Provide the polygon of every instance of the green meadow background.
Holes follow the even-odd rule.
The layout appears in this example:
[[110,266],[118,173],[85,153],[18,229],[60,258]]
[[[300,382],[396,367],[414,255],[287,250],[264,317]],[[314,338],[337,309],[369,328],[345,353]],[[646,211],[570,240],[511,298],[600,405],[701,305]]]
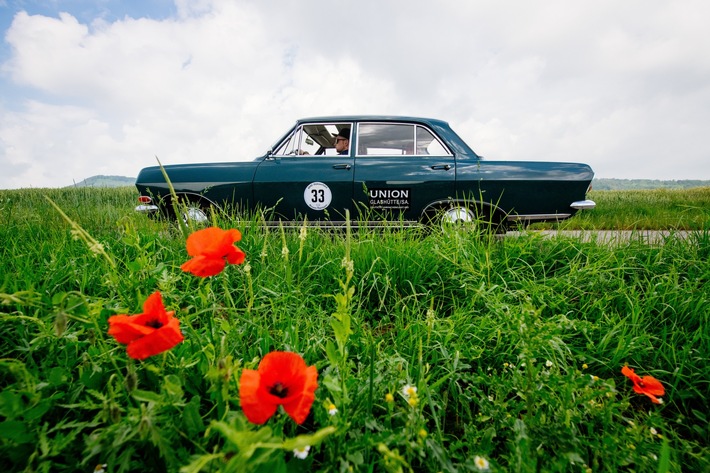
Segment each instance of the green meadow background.
[[[151,220],[133,211],[137,194],[132,187],[107,188],[0,190],[0,465],[3,471],[93,471],[98,464],[108,471],[225,471],[452,472],[489,471],[650,472],[710,471],[710,429],[708,425],[710,382],[710,188],[592,191],[597,208],[557,225],[540,225],[532,228],[647,230],[671,230],[662,244],[649,245],[637,238],[611,245],[561,236],[549,238],[532,231],[508,238],[482,236],[464,229],[322,230],[311,228],[284,230],[263,228],[259,216],[217,215],[214,224],[243,232],[239,247],[247,253],[246,265],[230,266],[218,276],[201,280],[178,269],[186,261],[185,234],[173,223]],[[296,351],[319,370],[319,386],[309,418],[299,427],[281,412],[262,426],[249,425],[239,407],[238,382],[242,368],[255,368],[264,355],[274,350]],[[141,313],[145,298],[157,289],[180,320],[186,341],[164,354],[137,363],[106,332],[109,315]],[[633,392],[631,382],[620,374],[626,363],[640,375],[653,375],[667,388],[661,406]],[[411,403],[401,394],[405,385],[417,386],[417,401]],[[294,458],[292,449],[312,445],[307,459]]]

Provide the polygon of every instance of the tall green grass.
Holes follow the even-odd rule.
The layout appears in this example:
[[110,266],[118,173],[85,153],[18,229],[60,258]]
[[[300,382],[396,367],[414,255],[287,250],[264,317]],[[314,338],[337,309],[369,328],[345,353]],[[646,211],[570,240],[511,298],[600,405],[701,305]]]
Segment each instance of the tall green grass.
[[[0,192],[0,388],[0,461],[6,471],[89,471],[101,463],[110,471],[476,471],[484,458],[493,471],[706,471],[710,470],[709,371],[710,235],[707,230],[657,246],[633,241],[613,246],[562,238],[547,240],[533,234],[509,239],[481,237],[459,229],[425,232],[415,229],[334,231],[265,229],[258,218],[216,217],[219,227],[241,229],[248,263],[200,280],[178,269],[187,258],[182,232],[171,224],[153,221],[133,212],[132,189],[10,190]],[[279,414],[262,428],[248,424],[239,407],[238,375],[273,350],[296,351],[319,370],[319,387],[310,417],[301,427]],[[106,334],[109,315],[140,312],[146,296],[160,289],[167,307],[179,317],[186,341],[164,354],[136,363]],[[660,406],[633,392],[631,383],[619,373],[624,364],[662,381],[667,391]],[[48,195],[68,216],[103,246],[92,250],[43,195]],[[301,441],[314,443],[306,460],[296,459],[289,450]],[[406,385],[417,386],[417,402],[408,402],[401,390]],[[351,332],[334,330],[337,317],[350,321]],[[327,413],[331,403],[339,410],[334,416]]]
[[559,224],[535,224],[532,228],[549,228],[599,230],[710,230],[710,186],[686,189],[667,189],[616,191],[591,191],[588,197],[597,203],[596,208],[590,211],[583,211],[574,217]]

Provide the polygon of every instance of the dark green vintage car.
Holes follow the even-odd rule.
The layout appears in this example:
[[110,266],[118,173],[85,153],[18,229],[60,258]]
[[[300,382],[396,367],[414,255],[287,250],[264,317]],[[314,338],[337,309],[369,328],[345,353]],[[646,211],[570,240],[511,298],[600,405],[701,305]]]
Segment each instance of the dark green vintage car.
[[595,203],[585,198],[594,174],[589,165],[574,163],[504,161],[483,160],[442,120],[394,116],[339,116],[301,119],[264,155],[252,161],[163,166],[182,205],[174,206],[169,188],[160,167],[149,167],[140,171],[135,184],[140,194],[138,211],[175,217],[175,208],[186,218],[205,219],[211,209],[226,208],[244,211],[263,210],[268,224],[306,221],[321,225],[342,225],[349,214],[354,224],[379,226],[386,222],[401,224],[452,222],[483,222],[504,228],[515,222],[556,221],[568,218],[581,209],[594,209]]

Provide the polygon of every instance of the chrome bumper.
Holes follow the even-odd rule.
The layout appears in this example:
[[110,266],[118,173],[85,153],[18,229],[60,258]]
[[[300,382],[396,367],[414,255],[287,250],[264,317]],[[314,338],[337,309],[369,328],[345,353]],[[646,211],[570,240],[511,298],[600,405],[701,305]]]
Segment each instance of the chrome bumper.
[[157,212],[158,212],[159,208],[158,206],[154,205],[139,205],[135,207],[135,211],[143,213],[150,214]]
[[579,210],[592,209],[596,208],[596,204],[594,201],[590,200],[584,200],[582,201],[576,201],[571,204],[570,205],[571,208]]

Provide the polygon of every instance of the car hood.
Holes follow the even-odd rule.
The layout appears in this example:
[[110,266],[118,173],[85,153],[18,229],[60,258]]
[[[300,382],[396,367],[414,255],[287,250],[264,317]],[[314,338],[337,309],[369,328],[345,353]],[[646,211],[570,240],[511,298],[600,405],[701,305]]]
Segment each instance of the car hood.
[[[261,161],[242,162],[207,163],[191,164],[179,164],[162,166],[165,172],[176,190],[200,192],[207,188],[247,182],[251,183],[257,168]],[[139,188],[148,186],[153,187],[168,187],[162,170],[158,165],[141,169],[136,180],[136,184]]]

